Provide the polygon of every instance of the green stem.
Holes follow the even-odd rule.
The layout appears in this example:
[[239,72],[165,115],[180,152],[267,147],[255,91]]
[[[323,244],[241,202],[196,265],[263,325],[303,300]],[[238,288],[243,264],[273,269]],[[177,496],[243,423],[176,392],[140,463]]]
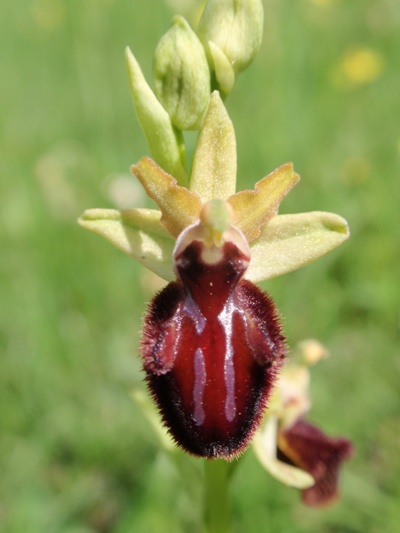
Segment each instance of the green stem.
[[230,463],[223,460],[206,460],[204,463],[204,485],[205,489],[204,512],[204,533],[231,533],[231,514],[228,490],[229,491],[230,476],[232,468]]

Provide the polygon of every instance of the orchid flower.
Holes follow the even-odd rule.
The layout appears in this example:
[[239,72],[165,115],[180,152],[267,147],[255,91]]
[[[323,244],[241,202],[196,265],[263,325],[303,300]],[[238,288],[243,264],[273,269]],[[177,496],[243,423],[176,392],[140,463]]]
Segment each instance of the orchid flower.
[[302,490],[302,499],[305,504],[311,506],[326,506],[335,502],[338,496],[338,484],[339,470],[342,463],[353,455],[353,446],[349,440],[339,437],[330,437],[308,422],[305,418],[312,404],[309,395],[310,375],[309,366],[327,356],[327,350],[315,340],[307,340],[299,344],[297,357],[293,357],[282,371],[271,399],[270,409],[266,412],[264,420],[260,428],[256,433],[253,440],[253,448],[259,461],[270,474],[285,484]]
[[[253,283],[287,273],[307,264],[340,245],[350,235],[346,221],[336,214],[321,212],[278,215],[279,204],[299,179],[291,163],[286,163],[256,183],[253,190],[236,192],[236,144],[233,126],[218,92],[211,95],[198,140],[188,188],[184,184],[184,179],[172,176],[146,156],[130,168],[150,198],[156,202],[158,210],[137,208],[128,210],[92,209],[85,211],[79,221],[82,226],[96,232],[170,283],[153,300],[145,318],[141,350],[147,383],[165,424],[176,443],[191,454],[209,458],[234,458],[246,448],[261,422],[286,352],[277,309],[270,298]],[[293,431],[279,434],[291,443]]]

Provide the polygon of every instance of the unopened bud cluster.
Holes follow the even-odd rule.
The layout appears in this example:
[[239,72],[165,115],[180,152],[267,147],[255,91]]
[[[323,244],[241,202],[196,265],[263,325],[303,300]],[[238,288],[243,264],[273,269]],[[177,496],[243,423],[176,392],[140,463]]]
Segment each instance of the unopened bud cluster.
[[159,41],[154,56],[154,92],[147,83],[140,68],[131,51],[127,48],[127,63],[131,89],[137,117],[146,137],[153,157],[165,170],[178,177],[185,184],[185,157],[181,131],[189,130],[199,130],[208,106],[211,90],[218,89],[225,97],[233,89],[236,75],[250,64],[260,47],[263,29],[263,13],[262,0],[208,0],[204,8],[196,33],[182,16],[174,17],[172,26]]
[[207,108],[210,92],[210,76],[205,51],[198,37],[183,17],[177,16],[168,32],[161,38],[155,52],[154,60],[155,94],[170,116],[172,124],[180,130],[200,129],[203,116]]

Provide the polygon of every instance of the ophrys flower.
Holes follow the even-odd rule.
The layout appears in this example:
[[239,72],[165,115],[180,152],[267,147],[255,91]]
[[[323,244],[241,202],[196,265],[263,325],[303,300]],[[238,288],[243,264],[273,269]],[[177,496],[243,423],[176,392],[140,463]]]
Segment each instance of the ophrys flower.
[[285,351],[277,312],[270,298],[252,283],[291,271],[312,261],[341,244],[349,235],[346,221],[333,213],[316,212],[293,215],[277,215],[279,204],[299,178],[290,163],[281,166],[256,184],[254,190],[236,193],[236,146],[234,129],[218,93],[213,92],[195,153],[189,188],[185,187],[148,157],[143,158],[132,169],[149,196],[157,203],[159,210],[137,209],[121,211],[98,209],[86,211],[79,220],[81,225],[102,235],[124,251],[171,283],[153,300],[145,320],[142,354],[148,383],[165,423],[176,442],[191,453],[210,458],[220,457],[231,458],[243,450],[260,422]]

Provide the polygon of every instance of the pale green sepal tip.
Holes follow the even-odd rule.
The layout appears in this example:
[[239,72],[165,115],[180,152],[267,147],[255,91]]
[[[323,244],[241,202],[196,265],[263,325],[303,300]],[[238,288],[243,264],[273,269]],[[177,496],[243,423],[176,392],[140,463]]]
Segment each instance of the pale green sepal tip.
[[160,40],[155,51],[154,62],[155,94],[168,113],[174,126],[181,130],[187,130],[200,129],[201,124],[208,104],[210,92],[210,73],[204,48],[196,34],[184,18],[176,15],[173,20],[173,25]]
[[195,152],[189,190],[198,194],[204,203],[215,198],[225,200],[235,193],[236,185],[237,162],[236,149],[236,140],[233,125],[226,110],[218,91],[214,91],[211,96]]
[[331,251],[344,242],[350,235],[347,221],[338,215],[331,213],[315,211],[314,212],[274,216],[264,227],[259,237],[251,243],[251,262],[245,277],[254,282],[257,282],[285,274],[308,264]]
[[177,137],[177,133],[171,122],[169,115],[157,98],[150,87],[147,83],[140,67],[129,47],[126,47],[125,54],[131,92],[138,121],[143,131],[150,149],[152,157],[161,167],[174,176],[181,185],[187,184],[187,175],[184,167],[185,163],[185,155],[182,149],[182,146]]
[[129,209],[120,211],[111,209],[89,209],[84,212],[78,221],[81,226],[102,236],[118,248],[167,281],[173,281],[175,277],[172,266],[172,254],[175,241],[160,224],[161,213],[157,210],[145,209]]
[[277,459],[276,453],[277,445],[277,428],[278,422],[275,416],[269,416],[261,429],[256,432],[253,438],[253,449],[260,463],[274,478],[288,486],[299,489],[305,489],[315,485],[315,480],[311,475],[304,471],[294,466],[285,463]]
[[235,73],[233,68],[229,60],[222,50],[214,43],[212,41],[208,41],[209,49],[213,64],[216,79],[220,90],[223,95],[228,95],[232,91],[235,81]]

